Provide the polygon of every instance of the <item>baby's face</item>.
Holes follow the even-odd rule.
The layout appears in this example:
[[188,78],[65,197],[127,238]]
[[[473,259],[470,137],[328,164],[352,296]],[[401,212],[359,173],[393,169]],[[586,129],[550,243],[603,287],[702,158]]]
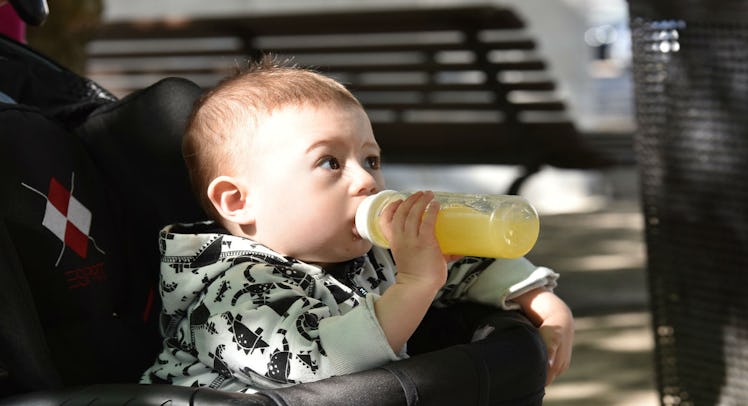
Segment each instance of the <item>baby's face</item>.
[[364,254],[371,248],[370,242],[360,238],[355,230],[354,218],[357,207],[365,197],[383,189],[384,183],[379,165],[380,151],[367,116],[359,107],[319,106],[289,106],[275,111],[263,120],[253,138],[245,174],[249,188],[249,197],[255,217],[255,234],[249,237],[283,254],[308,262],[321,264],[343,262]]

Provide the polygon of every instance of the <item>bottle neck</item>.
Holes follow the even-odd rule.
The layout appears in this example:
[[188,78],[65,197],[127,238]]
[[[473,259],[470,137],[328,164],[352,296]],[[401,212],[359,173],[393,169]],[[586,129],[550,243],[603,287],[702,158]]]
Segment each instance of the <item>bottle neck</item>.
[[357,210],[355,220],[357,230],[360,236],[381,247],[389,248],[389,244],[383,234],[379,225],[379,217],[386,206],[391,202],[405,196],[401,193],[393,190],[385,190],[367,197],[360,205]]

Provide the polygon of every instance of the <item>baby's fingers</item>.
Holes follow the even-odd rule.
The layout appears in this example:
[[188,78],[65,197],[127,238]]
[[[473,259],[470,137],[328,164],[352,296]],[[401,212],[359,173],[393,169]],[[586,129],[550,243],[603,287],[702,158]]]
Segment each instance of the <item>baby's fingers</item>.
[[422,234],[433,235],[435,229],[436,221],[440,206],[438,201],[433,200],[433,193],[429,192],[430,196],[426,202],[425,212],[422,217],[419,229],[419,235]]
[[418,232],[426,206],[433,197],[432,192],[423,192],[419,191],[414,193],[402,202],[394,214],[393,221],[395,228],[411,234]]
[[548,345],[547,348],[548,358],[546,386],[552,383],[556,377],[560,372],[557,368],[558,364],[556,361],[558,346]]
[[398,208],[403,202],[403,200],[395,200],[397,201],[390,202],[382,211],[380,218],[387,223],[392,223],[395,214]]
[[412,241],[421,240],[421,238],[431,238],[433,241],[434,230],[439,207],[438,202],[433,201],[434,195],[432,191],[414,193],[404,200],[397,201],[388,205],[383,212],[380,224],[385,231],[385,237],[391,242],[405,238]]
[[433,204],[437,203],[432,201],[434,196],[432,192],[419,192],[412,196],[416,196],[407,216],[404,223],[405,231],[415,236],[419,236],[424,232],[433,234],[433,225],[435,222],[435,214]]
[[571,355],[564,346],[559,346],[553,350],[553,355],[549,354],[549,376],[548,385],[556,378],[564,372],[569,368]]
[[547,374],[547,385],[549,384],[569,367],[571,355],[571,337],[566,341],[562,335],[562,331],[556,326],[540,326],[540,332],[545,343],[548,357]]
[[393,225],[395,213],[403,202],[403,200],[397,200],[390,203],[383,209],[379,219],[379,223],[385,238],[391,242],[394,231],[393,232],[394,225]]

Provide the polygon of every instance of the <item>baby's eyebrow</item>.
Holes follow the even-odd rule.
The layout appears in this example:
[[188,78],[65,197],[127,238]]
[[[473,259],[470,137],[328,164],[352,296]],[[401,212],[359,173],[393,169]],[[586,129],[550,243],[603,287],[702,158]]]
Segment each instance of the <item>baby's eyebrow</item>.
[[326,139],[324,140],[317,141],[313,143],[307,148],[306,152],[310,152],[316,149],[325,147],[329,147],[330,145],[339,144],[340,142],[333,140]]
[[363,145],[364,148],[371,148],[375,150],[376,150],[377,153],[381,153],[381,147],[375,142],[365,142]]
[[[325,140],[320,140],[313,143],[306,149],[307,154],[308,153],[318,148],[333,147],[345,144],[344,142],[339,140],[333,139],[323,139]],[[375,150],[377,154],[381,153],[381,149],[379,145],[375,142],[371,141],[367,141],[362,145],[362,149],[364,148],[371,149]]]

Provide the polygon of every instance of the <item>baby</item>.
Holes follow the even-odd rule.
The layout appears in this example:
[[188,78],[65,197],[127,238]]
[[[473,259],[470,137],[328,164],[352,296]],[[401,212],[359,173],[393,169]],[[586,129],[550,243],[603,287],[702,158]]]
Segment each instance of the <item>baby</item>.
[[549,354],[548,382],[569,366],[573,336],[573,318],[567,306],[552,291],[558,275],[547,268],[534,266],[524,258],[512,260],[444,257],[433,233],[438,206],[431,192],[419,192],[388,206],[380,223],[392,249],[377,249],[357,234],[354,223],[355,210],[364,198],[385,188],[380,166],[380,150],[362,106],[345,87],[328,77],[266,57],[206,93],[196,104],[185,135],[183,152],[195,191],[214,222],[170,225],[160,233],[163,351],[140,381],[250,392],[360,371],[408,357],[406,344],[430,307],[468,300],[506,309],[520,309],[540,330]]

